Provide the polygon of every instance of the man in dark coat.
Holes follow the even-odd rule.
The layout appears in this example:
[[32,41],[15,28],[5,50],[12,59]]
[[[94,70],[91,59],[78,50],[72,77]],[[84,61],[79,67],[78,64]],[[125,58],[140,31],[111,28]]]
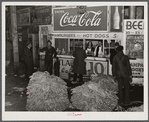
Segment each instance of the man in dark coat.
[[115,44],[114,50],[111,50],[110,59],[110,63],[112,66],[113,59],[114,57],[117,53],[117,48],[119,45],[119,43],[117,41]]
[[76,50],[73,54],[73,55],[75,59],[74,58],[73,68],[74,76],[74,80],[75,82],[77,78],[77,74],[79,74],[79,81],[80,83],[83,82],[83,74],[86,74],[86,62],[84,61],[87,56],[84,49],[81,48],[83,47],[82,44],[79,45],[81,46],[77,49]]
[[[123,46],[119,46],[117,49],[118,51],[113,60],[113,66],[112,68],[113,76],[118,82],[118,87],[119,91],[118,93],[119,101],[119,105],[124,105],[129,104],[129,86],[130,82],[132,79],[132,72],[128,56],[124,55],[123,51],[121,50],[123,50]],[[123,92],[124,89],[124,94]]]
[[6,44],[6,66],[8,66],[11,62],[11,56],[13,48],[11,41],[10,41],[8,37]]
[[24,49],[24,54],[23,58],[24,56],[23,60],[24,58],[24,62],[26,66],[25,76],[27,80],[28,78],[29,80],[29,76],[31,76],[33,72],[33,54],[31,48],[32,50],[31,46],[32,47],[31,41],[29,41],[28,40],[27,45]]
[[52,42],[49,40],[48,39],[47,45],[48,46],[41,49],[40,48],[41,53],[43,51],[45,51],[46,55],[45,53],[45,66],[46,72],[47,70],[50,74],[51,75],[52,74],[53,64],[53,57],[56,57],[57,54],[55,49],[52,45]]
[[23,50],[24,47],[23,46],[22,37],[19,37],[18,41],[19,39],[18,43],[19,49],[19,58],[20,62],[22,62],[22,58],[24,57],[22,57],[23,55],[24,48]]

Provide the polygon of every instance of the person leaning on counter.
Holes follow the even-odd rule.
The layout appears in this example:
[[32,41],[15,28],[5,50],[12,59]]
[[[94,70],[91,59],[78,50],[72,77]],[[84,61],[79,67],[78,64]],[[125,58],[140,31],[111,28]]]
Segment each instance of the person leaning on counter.
[[98,41],[98,43],[96,47],[95,46],[94,55],[96,57],[102,57],[103,55],[103,49],[102,45],[100,41]]
[[83,83],[83,74],[86,74],[86,64],[85,59],[87,56],[84,49],[83,50],[83,46],[80,42],[79,44],[79,48],[76,50],[75,51],[73,54],[74,59],[73,66],[74,77],[73,78],[73,83],[78,83],[76,82],[77,78],[78,73],[79,75],[79,83]]
[[55,49],[52,45],[52,43],[49,39],[47,42],[47,47],[45,47],[39,50],[39,51],[43,52],[44,50],[46,52],[45,57],[45,68],[50,74],[51,75],[52,74],[53,64],[53,57],[56,57],[57,54]]

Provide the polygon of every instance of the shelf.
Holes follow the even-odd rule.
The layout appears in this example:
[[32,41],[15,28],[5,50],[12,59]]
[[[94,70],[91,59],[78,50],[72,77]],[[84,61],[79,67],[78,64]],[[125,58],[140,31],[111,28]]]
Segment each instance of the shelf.
[[114,49],[114,47],[106,47],[103,49],[110,49],[108,48],[113,49]]
[[[87,56],[88,57],[84,60],[89,60],[98,61],[96,60],[103,61],[107,61],[108,58],[103,57],[99,58],[101,57],[97,57]],[[71,55],[57,55],[57,57],[62,58],[68,58],[73,59],[75,58]]]
[[81,47],[79,46],[70,46],[70,48]]

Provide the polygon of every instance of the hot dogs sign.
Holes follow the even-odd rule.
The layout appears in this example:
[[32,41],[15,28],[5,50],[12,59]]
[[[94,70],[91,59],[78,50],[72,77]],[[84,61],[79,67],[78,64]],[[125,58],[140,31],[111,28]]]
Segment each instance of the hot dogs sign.
[[107,7],[105,6],[101,6],[99,7],[87,7],[85,12],[81,14],[78,13],[78,9],[76,8],[70,8],[56,9],[58,8],[53,9],[53,16],[54,14],[53,21],[55,26],[54,27],[54,31],[76,31],[80,30],[85,31],[107,31]]

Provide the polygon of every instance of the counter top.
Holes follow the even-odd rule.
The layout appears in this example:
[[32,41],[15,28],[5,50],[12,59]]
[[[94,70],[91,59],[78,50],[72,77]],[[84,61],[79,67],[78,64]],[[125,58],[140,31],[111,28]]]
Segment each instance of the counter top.
[[[105,61],[110,59],[108,58],[97,57],[93,57],[89,56],[85,59],[88,60],[98,60]],[[57,55],[57,57],[62,58],[73,58],[71,59],[75,58],[71,55]]]

